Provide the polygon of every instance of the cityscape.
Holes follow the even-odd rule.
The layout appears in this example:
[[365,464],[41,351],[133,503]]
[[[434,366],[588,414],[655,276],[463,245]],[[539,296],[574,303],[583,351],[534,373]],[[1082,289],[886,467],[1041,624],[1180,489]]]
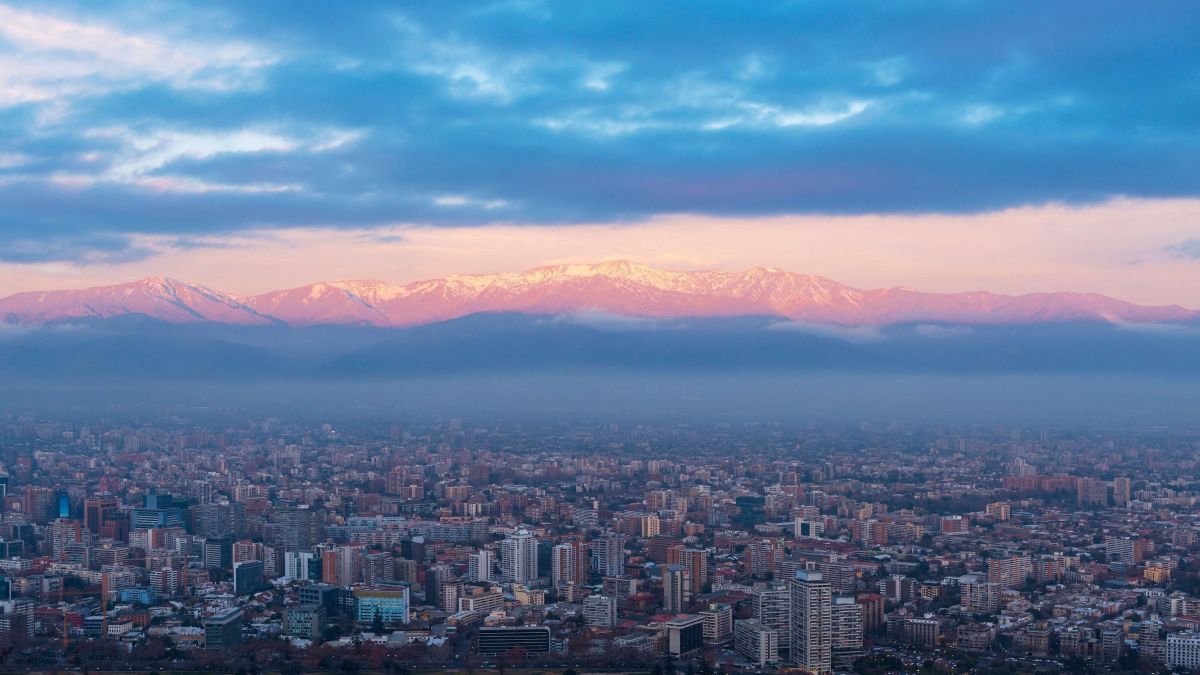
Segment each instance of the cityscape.
[[936,672],[1189,669],[1200,663],[1200,580],[1195,506],[1200,433],[1155,428],[1112,431],[864,422],[852,424],[594,422],[477,425],[462,417],[403,423],[293,423],[277,418],[245,418],[222,425],[196,423],[184,415],[134,421],[76,421],[7,412],[1,419],[4,500],[0,630],[5,670],[156,668],[236,670],[569,669],[742,672],[792,667],[815,673],[932,669]]
[[483,675],[1170,675],[1200,672],[1200,3],[1193,0],[760,0],[455,0],[451,2],[288,0],[0,0],[0,674]]

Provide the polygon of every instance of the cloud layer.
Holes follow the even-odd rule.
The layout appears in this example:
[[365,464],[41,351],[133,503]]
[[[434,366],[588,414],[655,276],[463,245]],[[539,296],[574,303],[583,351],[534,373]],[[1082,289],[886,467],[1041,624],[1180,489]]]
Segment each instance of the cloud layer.
[[1200,42],[1193,39],[1200,8],[1191,2],[931,3],[580,3],[499,0],[466,4],[357,2],[153,3],[12,2],[0,4],[0,263],[87,265],[145,259],[189,242],[307,228],[361,232],[380,228],[637,223],[672,214],[741,219],[793,215],[974,213],[1048,203],[1097,204],[1119,197],[1168,200],[1200,194]]

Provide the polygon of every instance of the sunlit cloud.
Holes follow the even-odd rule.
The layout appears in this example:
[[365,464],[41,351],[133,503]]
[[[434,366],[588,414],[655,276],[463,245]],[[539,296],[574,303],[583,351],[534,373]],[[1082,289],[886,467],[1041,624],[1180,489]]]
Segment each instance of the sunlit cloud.
[[72,98],[98,95],[151,83],[162,83],[181,89],[226,91],[256,83],[261,70],[275,62],[276,57],[259,47],[241,40],[189,41],[166,35],[131,31],[94,21],[83,22],[48,12],[24,11],[0,4],[0,36],[5,46],[0,52],[0,107],[33,102],[52,102],[60,106]]

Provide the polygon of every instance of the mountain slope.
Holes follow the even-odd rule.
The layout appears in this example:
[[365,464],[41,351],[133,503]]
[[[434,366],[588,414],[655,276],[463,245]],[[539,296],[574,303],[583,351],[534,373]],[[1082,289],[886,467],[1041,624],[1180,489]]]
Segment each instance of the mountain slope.
[[170,279],[153,278],[127,284],[79,290],[22,293],[0,300],[0,322],[21,325],[38,325],[63,320],[141,314],[172,323],[212,322],[240,325],[283,323],[294,326],[355,324],[388,327],[424,325],[480,313],[503,312],[543,315],[601,312],[627,317],[659,318],[773,315],[803,322],[856,326],[928,322],[991,325],[1072,322],[1148,323],[1193,321],[1200,312],[1176,306],[1144,307],[1097,294],[1037,293],[1015,296],[984,292],[926,293],[904,288],[861,290],[821,277],[761,267],[734,273],[711,270],[687,272],[661,270],[625,261],[545,266],[518,273],[455,276],[400,285],[379,281],[324,282],[242,298]]
[[201,286],[188,284],[172,279],[152,277],[125,284],[85,289],[19,293],[0,300],[0,322],[23,325],[39,325],[64,319],[81,318],[108,318],[131,314],[141,314],[173,323],[211,322],[244,325],[260,325],[274,322],[273,318],[260,314],[233,296]]

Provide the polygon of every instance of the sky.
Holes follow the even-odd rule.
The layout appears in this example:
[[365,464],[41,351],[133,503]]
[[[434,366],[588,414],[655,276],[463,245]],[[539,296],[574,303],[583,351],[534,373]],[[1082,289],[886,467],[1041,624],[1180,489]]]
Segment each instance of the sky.
[[456,273],[514,271],[548,263],[625,258],[676,269],[770,266],[827,276],[858,287],[906,286],[931,291],[1094,290],[1145,304],[1200,304],[1200,6],[1193,2],[617,2],[591,3],[526,0],[422,3],[237,2],[0,2],[0,292],[77,287],[165,275],[244,294],[332,279],[373,278],[401,282]]

